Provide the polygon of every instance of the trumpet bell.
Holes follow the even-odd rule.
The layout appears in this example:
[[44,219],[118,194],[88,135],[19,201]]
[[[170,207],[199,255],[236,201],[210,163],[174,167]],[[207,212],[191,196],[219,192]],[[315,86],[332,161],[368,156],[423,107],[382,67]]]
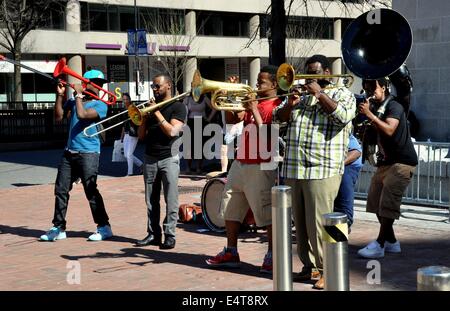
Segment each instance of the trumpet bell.
[[379,9],[364,13],[355,19],[349,26],[344,34],[341,46],[343,60],[348,69],[357,76],[364,79],[378,79],[392,74],[404,63],[410,52],[412,45],[412,31],[406,19],[398,12],[388,9]]

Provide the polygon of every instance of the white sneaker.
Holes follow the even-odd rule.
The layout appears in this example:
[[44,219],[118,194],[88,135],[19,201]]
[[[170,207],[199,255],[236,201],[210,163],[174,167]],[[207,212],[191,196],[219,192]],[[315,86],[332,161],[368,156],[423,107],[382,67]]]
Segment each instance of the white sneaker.
[[88,240],[93,241],[101,241],[109,238],[113,236],[113,234],[110,226],[109,225],[105,225],[105,226],[97,228],[96,232],[89,236]]
[[43,241],[52,241],[66,239],[66,232],[57,227],[53,227],[45,234],[40,236],[40,240]]
[[386,252],[393,253],[401,253],[400,241],[399,243],[398,239],[395,243],[391,243],[387,241],[385,242],[384,247]]
[[377,258],[383,258],[385,253],[385,251],[384,247],[381,247],[379,243],[375,240],[370,243],[365,247],[361,249],[357,252],[359,256],[366,258],[374,259]]

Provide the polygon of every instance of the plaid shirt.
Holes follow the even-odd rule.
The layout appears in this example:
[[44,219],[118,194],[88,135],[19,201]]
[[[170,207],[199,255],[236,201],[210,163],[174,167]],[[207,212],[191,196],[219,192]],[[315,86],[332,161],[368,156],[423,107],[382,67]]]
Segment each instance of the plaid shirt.
[[[331,177],[339,174],[342,175],[344,171],[344,160],[346,156],[349,137],[352,127],[351,120],[355,117],[356,107],[355,97],[347,88],[339,87],[340,88],[325,89],[324,92],[337,103],[337,108],[330,114],[326,113],[317,101],[316,97],[309,95],[303,97],[300,102],[292,111],[287,130],[286,152],[283,163],[282,176],[286,178],[295,179],[322,179]],[[273,111],[273,122],[280,122],[278,115],[278,110],[286,105],[287,101],[278,107]]]

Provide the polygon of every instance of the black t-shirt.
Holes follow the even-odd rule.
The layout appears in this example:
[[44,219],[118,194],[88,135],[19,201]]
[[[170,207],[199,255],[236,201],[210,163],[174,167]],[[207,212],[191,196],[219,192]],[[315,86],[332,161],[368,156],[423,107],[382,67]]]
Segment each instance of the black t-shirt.
[[125,122],[124,127],[124,133],[129,134],[129,136],[136,137],[138,136],[138,126],[134,124],[131,120],[129,120]]
[[[171,151],[171,145],[180,137],[170,137],[165,134],[162,130],[157,120],[153,114],[152,115],[147,122],[147,129],[148,131],[145,139],[146,145],[146,154],[150,156],[156,157],[160,160],[167,158],[172,156]],[[176,119],[180,121],[185,122],[186,116],[186,109],[185,105],[181,102],[178,101],[171,104],[168,104],[159,110],[168,123],[172,119]]]
[[393,99],[388,104],[384,115],[382,118],[383,122],[388,118],[394,118],[400,121],[394,133],[391,137],[385,135],[379,132],[380,138],[380,143],[383,149],[385,155],[383,160],[378,163],[381,165],[390,165],[396,163],[400,163],[415,166],[418,162],[417,155],[412,142],[403,106]]

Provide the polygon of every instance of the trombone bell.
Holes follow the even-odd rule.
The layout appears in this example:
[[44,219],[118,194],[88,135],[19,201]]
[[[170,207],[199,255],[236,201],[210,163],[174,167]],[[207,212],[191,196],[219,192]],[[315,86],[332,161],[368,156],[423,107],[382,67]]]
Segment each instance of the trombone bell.
[[[295,80],[299,80],[304,79],[306,80],[311,79],[327,79],[334,78],[343,79],[342,85],[348,88],[352,85],[354,81],[354,77],[352,75],[348,74],[321,75],[313,74],[295,74],[295,69],[289,64],[285,63],[280,65],[277,71],[277,79],[278,85],[282,90],[287,91],[294,85]],[[340,87],[337,85],[332,85],[334,86],[326,87],[327,89],[333,88]]]

